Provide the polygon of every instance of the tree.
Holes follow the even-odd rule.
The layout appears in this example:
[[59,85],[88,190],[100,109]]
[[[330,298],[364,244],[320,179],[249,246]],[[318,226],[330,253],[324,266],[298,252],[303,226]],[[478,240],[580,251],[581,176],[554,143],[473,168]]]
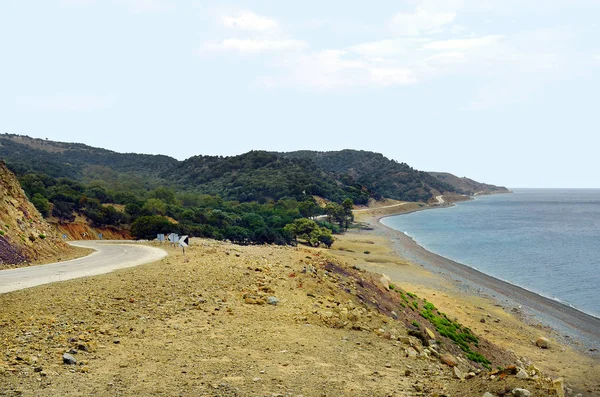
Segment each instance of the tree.
[[57,201],[53,203],[52,215],[58,218],[62,222],[72,222],[75,220],[75,216],[73,213],[74,204],[69,202],[61,201]]
[[31,202],[37,209],[42,215],[44,217],[48,217],[48,216],[50,212],[50,205],[47,199],[39,193],[35,193],[32,198]]
[[314,247],[318,246],[322,243],[329,248],[333,243],[334,239],[329,229],[319,227],[315,221],[305,218],[301,218],[285,226],[284,230],[294,238],[306,241],[309,245]]
[[150,214],[155,215],[165,215],[167,210],[167,205],[162,200],[155,198],[149,198],[143,206],[142,209]]
[[132,223],[131,228],[131,232],[134,237],[138,239],[148,239],[148,240],[156,238],[156,234],[161,234],[173,232],[177,226],[173,224],[165,217],[156,215],[152,216],[141,216]]

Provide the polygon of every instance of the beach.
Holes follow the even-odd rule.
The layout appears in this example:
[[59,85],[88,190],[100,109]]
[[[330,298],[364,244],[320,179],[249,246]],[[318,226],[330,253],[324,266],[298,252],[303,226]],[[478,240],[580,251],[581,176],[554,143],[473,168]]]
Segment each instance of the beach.
[[[433,209],[441,206],[426,206],[411,203],[400,206],[375,209],[357,214],[357,220],[364,225],[363,229],[350,231],[336,242],[337,256],[342,256],[364,269],[388,275],[393,281],[425,298],[438,306],[444,307],[448,314],[459,319],[475,331],[495,343],[513,351],[520,357],[531,359],[550,374],[562,375],[585,388],[600,378],[600,356],[597,350],[600,344],[600,319],[594,317],[554,300],[549,299],[426,250],[405,234],[380,223],[385,217],[427,209]],[[533,342],[542,335],[552,340],[552,348],[547,350],[538,349]]]

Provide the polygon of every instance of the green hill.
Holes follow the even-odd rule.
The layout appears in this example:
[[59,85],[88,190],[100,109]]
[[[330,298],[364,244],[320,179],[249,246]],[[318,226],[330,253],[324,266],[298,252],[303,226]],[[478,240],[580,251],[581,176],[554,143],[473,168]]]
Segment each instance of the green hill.
[[459,193],[468,195],[500,193],[509,193],[510,191],[505,187],[487,184],[475,181],[469,178],[463,177],[458,177],[452,174],[443,172],[430,172],[429,174],[441,181],[450,185]]
[[322,169],[341,175],[345,175],[358,184],[362,185],[371,192],[375,199],[390,198],[409,201],[427,201],[435,195],[457,191],[454,187],[432,176],[428,173],[416,170],[404,163],[400,163],[385,157],[381,154],[367,151],[348,150],[323,152],[313,151],[299,151],[287,153],[279,153],[282,157],[290,159],[309,159]]

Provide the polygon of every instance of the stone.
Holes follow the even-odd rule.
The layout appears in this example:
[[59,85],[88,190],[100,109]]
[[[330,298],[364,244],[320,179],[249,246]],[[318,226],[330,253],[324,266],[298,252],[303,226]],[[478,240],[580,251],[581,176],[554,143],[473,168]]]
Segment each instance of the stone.
[[529,377],[529,376],[526,371],[521,368],[519,368],[517,373],[516,376],[519,379],[528,379]]
[[267,299],[267,303],[271,305],[277,305],[279,303],[279,299],[277,297],[273,296],[269,296]]
[[386,363],[385,366],[387,368],[392,368],[392,367],[391,363]]
[[520,388],[516,388],[511,391],[511,392],[513,396],[520,397],[529,397],[531,396],[531,392],[529,390]]
[[494,395],[488,392],[484,393],[482,397],[495,397]]
[[385,289],[389,289],[389,287],[391,279],[390,277],[384,274],[382,274],[382,276],[380,279],[381,284],[382,284]]
[[453,369],[453,373],[454,377],[461,380],[464,379],[464,376],[461,370],[456,366],[454,366]]
[[429,328],[425,327],[425,331],[427,335],[429,338],[429,340],[434,340],[436,339],[435,335]]
[[550,344],[548,339],[544,337],[538,337],[535,343],[536,345],[537,346],[543,349],[548,349]]
[[552,388],[554,391],[556,396],[560,397],[564,397],[565,396],[565,392],[564,379],[561,377],[552,381]]
[[457,365],[458,363],[455,357],[448,353],[444,354],[440,357],[440,358],[443,363],[451,367],[453,367]]
[[68,353],[64,353],[62,357],[63,361],[64,364],[73,365],[77,363],[77,361],[74,356]]
[[473,372],[469,372],[465,377],[465,379],[471,379],[475,377],[477,375]]
[[406,350],[407,357],[416,357],[418,356],[418,352],[413,348],[412,347],[408,347]]

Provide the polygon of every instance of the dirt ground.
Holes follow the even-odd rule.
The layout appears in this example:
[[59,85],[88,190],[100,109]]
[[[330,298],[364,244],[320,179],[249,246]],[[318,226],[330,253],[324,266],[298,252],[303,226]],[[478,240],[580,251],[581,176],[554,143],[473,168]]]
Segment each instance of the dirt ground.
[[[179,250],[169,249],[170,256],[161,261],[100,276],[63,282],[0,295],[0,395],[54,396],[62,394],[108,396],[131,395],[228,396],[482,396],[487,390],[498,396],[517,387],[527,388],[534,396],[548,395],[553,383],[542,374],[523,381],[496,370],[492,373],[463,358],[458,349],[438,334],[433,336],[442,344],[426,348],[416,337],[407,335],[406,316],[398,304],[398,293],[383,288],[378,276],[354,268],[313,249],[268,246],[244,247],[207,240],[195,240],[184,256]],[[494,364],[505,368],[513,355],[484,342],[485,353],[497,360]],[[436,357],[447,349],[452,352],[461,373],[471,379],[458,379],[453,369]],[[71,365],[63,363],[63,354],[69,352],[78,363]]]

